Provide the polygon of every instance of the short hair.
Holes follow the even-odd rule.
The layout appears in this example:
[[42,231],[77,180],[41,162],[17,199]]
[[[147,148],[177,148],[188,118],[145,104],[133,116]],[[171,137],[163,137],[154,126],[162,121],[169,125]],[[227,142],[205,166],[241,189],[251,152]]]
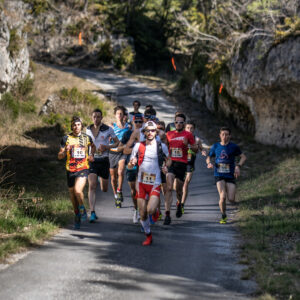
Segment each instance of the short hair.
[[146,110],[149,109],[153,109],[153,105],[149,104],[145,106]]
[[102,110],[98,108],[97,108],[93,110],[92,114],[95,113],[101,113],[99,114],[103,115]]
[[225,126],[224,126],[220,128],[220,132],[224,131],[228,131],[230,135],[231,133],[231,129],[229,127]]
[[78,116],[73,116],[71,120],[71,129],[72,131],[73,124],[77,122],[80,122],[81,123],[81,127],[83,127],[83,123],[80,117]]
[[183,112],[181,111],[176,111],[175,116],[175,117],[179,114],[183,114]]
[[157,124],[157,126],[161,126],[163,129],[161,130],[165,130],[165,122],[163,121],[158,121]]
[[185,122],[186,120],[186,116],[182,113],[177,113],[179,114],[175,115],[175,121],[177,117],[183,118]]
[[186,123],[186,125],[193,125],[195,129],[196,125],[195,122],[192,120],[187,120]]
[[149,108],[144,111],[144,115],[152,115],[156,116],[156,110],[153,108]]
[[125,114],[125,107],[120,105],[119,105],[114,108],[114,113],[115,115],[117,111],[120,110],[124,113],[122,114]]
[[135,99],[132,103],[133,106],[136,102],[139,106],[140,108],[141,104],[140,101],[136,100]]

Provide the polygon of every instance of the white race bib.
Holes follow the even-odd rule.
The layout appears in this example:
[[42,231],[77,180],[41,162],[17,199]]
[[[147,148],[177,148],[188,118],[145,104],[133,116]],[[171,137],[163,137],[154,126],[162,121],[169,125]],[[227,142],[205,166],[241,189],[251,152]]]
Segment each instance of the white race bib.
[[219,163],[217,168],[217,172],[220,173],[230,173],[230,164],[227,164]]
[[75,146],[73,149],[72,153],[72,157],[78,159],[82,159],[86,157],[85,148],[86,147]]
[[181,148],[171,148],[171,157],[177,158],[181,158],[183,157],[183,153]]
[[142,172],[142,183],[147,184],[149,184],[154,185],[155,183],[156,176],[155,174],[145,173],[147,172]]

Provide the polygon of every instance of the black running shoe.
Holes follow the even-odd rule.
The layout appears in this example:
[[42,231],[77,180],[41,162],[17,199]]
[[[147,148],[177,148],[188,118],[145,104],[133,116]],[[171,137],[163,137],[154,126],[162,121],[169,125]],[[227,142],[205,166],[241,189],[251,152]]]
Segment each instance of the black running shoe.
[[169,225],[171,222],[171,217],[168,215],[166,215],[164,221],[163,225],[164,224],[165,225]]
[[176,217],[179,218],[182,216],[182,206],[180,202],[177,207],[176,213]]

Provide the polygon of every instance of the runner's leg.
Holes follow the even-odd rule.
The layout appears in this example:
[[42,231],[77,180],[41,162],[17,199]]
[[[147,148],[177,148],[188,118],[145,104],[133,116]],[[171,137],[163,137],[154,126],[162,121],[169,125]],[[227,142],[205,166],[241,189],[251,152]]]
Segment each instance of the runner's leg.
[[235,200],[236,186],[234,183],[226,182],[226,187],[228,200],[233,204],[236,204]]
[[85,186],[86,182],[86,177],[77,177],[75,180],[74,193],[79,205],[84,205],[84,195],[83,190]]
[[218,192],[219,194],[219,204],[220,210],[222,214],[222,216],[226,216],[226,184],[225,180],[221,180],[216,183]]
[[100,185],[102,192],[107,192],[108,188],[108,179],[104,179],[100,177]]
[[124,179],[125,163],[125,159],[121,159],[118,163],[118,190],[121,191],[122,191],[122,188]]
[[72,188],[69,188],[69,192],[70,198],[73,208],[73,209],[76,215],[78,212],[78,208],[79,204],[75,196],[74,189],[74,187],[70,187]]
[[193,175],[193,172],[187,172],[186,175],[182,191],[182,196],[181,201],[182,205],[183,203],[184,205],[187,198],[188,192],[188,187]]
[[117,193],[117,170],[119,169],[115,168],[110,168],[111,184],[113,191],[114,195],[118,194]]
[[96,194],[97,182],[98,178],[97,174],[93,173],[90,173],[88,177],[89,189],[88,194],[90,209],[91,211],[95,211]]

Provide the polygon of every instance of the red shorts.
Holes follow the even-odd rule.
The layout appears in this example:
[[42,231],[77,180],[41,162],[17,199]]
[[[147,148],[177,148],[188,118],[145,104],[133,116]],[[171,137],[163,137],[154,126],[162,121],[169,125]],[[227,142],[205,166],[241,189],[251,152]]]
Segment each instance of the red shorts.
[[151,196],[155,196],[160,197],[161,185],[152,185],[146,184],[139,182],[138,181],[137,194],[137,198],[146,199],[146,195],[148,195],[150,199]]

